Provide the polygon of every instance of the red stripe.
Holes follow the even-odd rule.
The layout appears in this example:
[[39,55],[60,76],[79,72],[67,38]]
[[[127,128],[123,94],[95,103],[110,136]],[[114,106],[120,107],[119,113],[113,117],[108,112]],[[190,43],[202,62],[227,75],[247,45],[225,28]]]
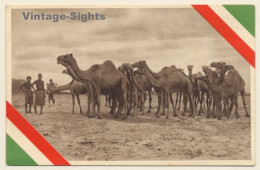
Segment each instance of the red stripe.
[[254,68],[255,66],[255,52],[238,36],[222,19],[207,5],[191,5],[211,24],[230,44],[250,63]]
[[6,103],[6,115],[9,120],[29,139],[51,162],[55,165],[70,165],[68,161],[67,161],[56,151],[54,147],[52,147],[44,137],[19,113],[7,100]]

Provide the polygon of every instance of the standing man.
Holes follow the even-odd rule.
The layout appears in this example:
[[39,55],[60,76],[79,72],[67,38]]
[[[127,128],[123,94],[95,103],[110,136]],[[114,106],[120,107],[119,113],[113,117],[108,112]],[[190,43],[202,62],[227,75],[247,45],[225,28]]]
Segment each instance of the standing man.
[[43,107],[45,104],[45,96],[44,81],[42,79],[42,75],[40,72],[38,75],[38,80],[34,81],[35,82],[31,85],[34,86],[35,83],[36,87],[35,96],[35,101],[34,108],[36,115],[37,113],[37,106],[39,105],[41,108],[41,112],[39,113],[43,114],[42,109],[43,111]]
[[55,103],[54,94],[54,90],[53,92],[54,88],[58,85],[56,84],[51,80],[53,79],[48,80],[51,82],[49,83],[47,83],[48,95],[49,104],[50,106],[50,101],[51,99],[54,105]]
[[[25,109],[26,113],[27,113],[31,113],[31,107],[33,103],[33,93],[32,88],[35,91],[32,85],[31,80],[31,76],[27,76],[26,80],[28,81],[26,82],[22,85],[21,84],[20,89],[24,91],[25,99]],[[29,112],[28,112],[27,107],[28,104],[29,106]]]

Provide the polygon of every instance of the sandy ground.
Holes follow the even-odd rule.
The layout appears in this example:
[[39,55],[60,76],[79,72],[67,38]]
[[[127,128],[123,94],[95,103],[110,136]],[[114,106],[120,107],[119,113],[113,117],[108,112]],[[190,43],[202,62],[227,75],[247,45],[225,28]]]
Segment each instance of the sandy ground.
[[[85,114],[81,115],[77,104],[75,106],[75,114],[71,114],[72,105],[70,95],[55,95],[56,104],[49,106],[47,103],[44,109],[44,114],[25,114],[24,107],[24,97],[22,93],[13,94],[12,104],[67,160],[159,160],[190,160],[194,159],[201,160],[246,160],[251,159],[251,128],[250,118],[246,118],[245,114],[241,101],[241,97],[239,97],[239,113],[241,118],[236,120],[233,112],[230,119],[224,118],[220,121],[212,118],[208,119],[204,115],[193,118],[185,116],[181,116],[181,110],[178,117],[173,117],[171,113],[170,119],[160,118],[153,116],[157,106],[157,99],[153,95],[152,113],[143,115],[139,113],[138,117],[129,117],[127,121],[116,120],[108,114],[110,108],[104,107],[104,96],[102,99],[102,107],[101,109],[104,114],[104,119],[101,120],[96,118],[91,119],[87,118]],[[80,96],[83,109],[85,113],[87,108],[86,101],[87,96]],[[250,103],[248,95],[246,101],[250,114]],[[145,110],[147,110],[147,101],[146,106]]]

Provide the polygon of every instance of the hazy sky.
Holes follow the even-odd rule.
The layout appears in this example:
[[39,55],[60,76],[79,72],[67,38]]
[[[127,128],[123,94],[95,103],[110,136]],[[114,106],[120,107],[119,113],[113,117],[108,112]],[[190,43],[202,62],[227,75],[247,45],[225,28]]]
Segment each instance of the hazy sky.
[[[21,9],[12,11],[12,78],[25,79],[27,75],[31,75],[34,81],[37,77],[38,72],[43,74],[43,79],[46,83],[51,78],[59,85],[68,83],[71,79],[69,76],[62,74],[63,66],[57,64],[57,56],[65,54],[72,53],[76,59],[79,66],[82,70],[87,70],[92,64],[100,64],[107,60],[112,60],[117,67],[125,62],[132,63],[142,60],[146,60],[150,68],[155,71],[159,71],[162,67],[173,65],[184,69],[188,75],[187,65],[194,65],[194,73],[200,71],[203,65],[209,66],[212,61],[223,61],[234,66],[242,76],[246,83],[246,91],[249,92],[250,86],[250,66],[246,60],[203,18],[192,8],[170,8],[166,9],[59,9],[23,10]],[[24,20],[22,13],[28,11],[36,13],[62,13],[69,14],[70,12],[93,13],[105,14],[106,20],[99,20],[83,22],[69,20],[56,22],[48,21],[38,21]]]

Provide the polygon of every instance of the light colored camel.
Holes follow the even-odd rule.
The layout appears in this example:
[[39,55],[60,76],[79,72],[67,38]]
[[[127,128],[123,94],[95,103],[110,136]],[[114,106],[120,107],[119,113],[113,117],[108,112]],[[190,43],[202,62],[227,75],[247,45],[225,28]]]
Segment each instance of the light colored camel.
[[80,79],[73,75],[67,70],[63,70],[63,72],[61,73],[71,76],[74,81],[71,86],[70,90],[72,95],[73,107],[73,113],[74,111],[75,95],[74,95],[75,93],[80,107],[80,112],[82,113],[81,109],[80,102],[79,94],[87,94],[88,98],[88,103],[87,101],[88,105],[87,114],[91,113],[90,112],[90,92],[89,83],[87,82],[74,80],[76,79],[74,78],[78,79]]
[[[194,106],[192,92],[192,87],[191,83],[188,78],[187,78],[181,73],[177,71],[175,71],[171,72],[166,75],[159,78],[155,78],[155,76],[151,73],[153,73],[147,65],[145,61],[141,61],[134,64],[139,70],[139,72],[145,75],[153,86],[154,87],[158,88],[164,91],[166,96],[167,102],[168,104],[169,102],[169,94],[178,92],[183,91],[183,93],[188,94],[190,101],[191,105],[191,109],[192,108],[189,116],[193,116],[194,114]],[[166,118],[168,119],[169,117],[169,103],[167,106],[167,114]],[[177,116],[175,108],[172,102],[173,108],[174,116]]]
[[80,110],[81,115],[83,113],[82,110],[81,106],[80,99],[79,95],[82,94],[86,94],[87,92],[86,86],[82,83],[75,80],[72,80],[69,84],[55,87],[52,91],[53,92],[59,91],[70,90],[70,91],[72,98],[72,114],[74,114],[75,98],[75,94],[76,96]]
[[100,95],[101,93],[106,94],[111,94],[113,97],[118,96],[119,100],[119,105],[118,110],[116,118],[119,118],[123,109],[123,119],[125,120],[127,117],[126,113],[127,95],[127,80],[125,76],[116,68],[112,61],[107,60],[101,65],[96,64],[92,66],[86,71],[82,71],[78,66],[72,54],[65,54],[67,55],[62,55],[57,58],[58,65],[59,63],[66,67],[68,71],[80,79],[89,83],[91,87],[90,89],[92,105],[92,111],[89,116],[91,119],[95,113],[95,105],[97,105],[98,111],[98,118],[102,119],[102,112],[100,112],[100,102],[101,104]]
[[[156,92],[158,99],[158,105],[157,110],[155,114],[158,115],[161,107],[161,104],[163,104],[163,110],[162,115],[165,115],[165,108],[166,108],[168,104],[165,97],[165,91],[162,89],[158,89],[157,87],[153,87],[155,92]],[[152,75],[156,78],[160,78],[161,77],[169,74],[173,72],[177,71],[177,69],[175,65],[174,65],[167,67],[169,66],[163,67],[158,73],[151,71]],[[131,65],[131,67],[136,68],[137,68],[138,64],[144,62],[142,61],[136,63]],[[145,76],[141,75],[139,75],[139,82],[141,79],[145,80]],[[152,94],[149,94],[149,103],[151,103],[150,96]],[[170,95],[170,96],[172,104],[173,104],[173,102],[171,94]],[[148,111],[151,109],[151,106],[148,107],[150,107]],[[147,77],[146,80],[148,80]],[[150,82],[149,84],[151,85]],[[162,101],[164,102],[161,102]]]

